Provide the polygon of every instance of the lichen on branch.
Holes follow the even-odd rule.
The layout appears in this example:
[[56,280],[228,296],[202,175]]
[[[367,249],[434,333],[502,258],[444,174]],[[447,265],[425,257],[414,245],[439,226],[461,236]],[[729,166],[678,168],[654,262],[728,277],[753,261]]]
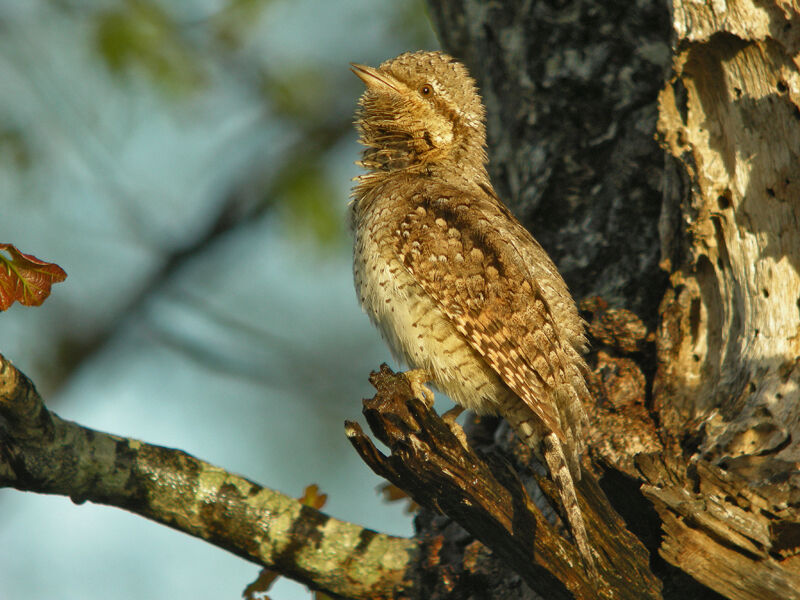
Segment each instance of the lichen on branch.
[[316,589],[350,598],[393,598],[407,586],[404,574],[418,552],[414,540],[381,534],[331,517],[314,508],[180,451],[100,432],[62,419],[47,409],[31,381],[0,354],[0,487],[68,496],[78,503],[89,501],[125,509],[204,540]]

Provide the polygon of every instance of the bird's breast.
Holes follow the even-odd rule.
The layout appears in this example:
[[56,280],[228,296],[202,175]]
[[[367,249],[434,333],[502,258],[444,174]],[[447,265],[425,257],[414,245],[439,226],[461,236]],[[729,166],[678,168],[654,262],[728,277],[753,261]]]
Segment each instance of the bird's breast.
[[456,329],[433,298],[428,294],[399,260],[397,250],[400,233],[399,227],[395,227],[397,206],[375,202],[366,214],[354,214],[354,281],[360,304],[386,340],[396,358],[413,368],[425,369],[433,378],[433,383],[460,405],[480,413],[496,413],[496,402],[510,392],[499,377]]

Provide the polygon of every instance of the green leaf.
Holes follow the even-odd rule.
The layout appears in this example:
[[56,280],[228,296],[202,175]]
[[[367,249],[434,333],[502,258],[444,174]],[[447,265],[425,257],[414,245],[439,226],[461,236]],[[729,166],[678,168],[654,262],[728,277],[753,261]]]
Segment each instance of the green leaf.
[[122,6],[99,14],[96,18],[95,29],[95,46],[111,71],[122,74],[134,67],[139,67],[155,81],[174,91],[191,91],[204,83],[205,77],[196,53],[185,41],[178,26],[164,10],[155,3],[144,0],[126,0]]

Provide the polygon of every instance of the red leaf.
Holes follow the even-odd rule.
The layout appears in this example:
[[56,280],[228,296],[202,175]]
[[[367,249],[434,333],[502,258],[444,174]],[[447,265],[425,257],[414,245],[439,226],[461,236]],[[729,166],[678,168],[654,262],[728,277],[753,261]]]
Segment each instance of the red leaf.
[[[58,265],[40,260],[34,256],[21,253],[14,245],[6,243],[0,243],[0,311],[6,310],[16,301],[27,306],[37,306],[43,303],[50,293],[52,284],[63,281],[67,275]],[[4,250],[11,258],[9,259],[3,254]]]

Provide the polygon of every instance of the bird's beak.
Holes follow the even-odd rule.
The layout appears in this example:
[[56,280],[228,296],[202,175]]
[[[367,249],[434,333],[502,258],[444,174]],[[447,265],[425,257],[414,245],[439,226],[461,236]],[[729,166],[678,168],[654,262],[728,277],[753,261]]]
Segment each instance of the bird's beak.
[[359,64],[351,63],[351,69],[364,83],[368,90],[379,92],[381,91],[385,92],[391,90],[397,93],[401,93],[392,80],[379,70],[374,68]]

